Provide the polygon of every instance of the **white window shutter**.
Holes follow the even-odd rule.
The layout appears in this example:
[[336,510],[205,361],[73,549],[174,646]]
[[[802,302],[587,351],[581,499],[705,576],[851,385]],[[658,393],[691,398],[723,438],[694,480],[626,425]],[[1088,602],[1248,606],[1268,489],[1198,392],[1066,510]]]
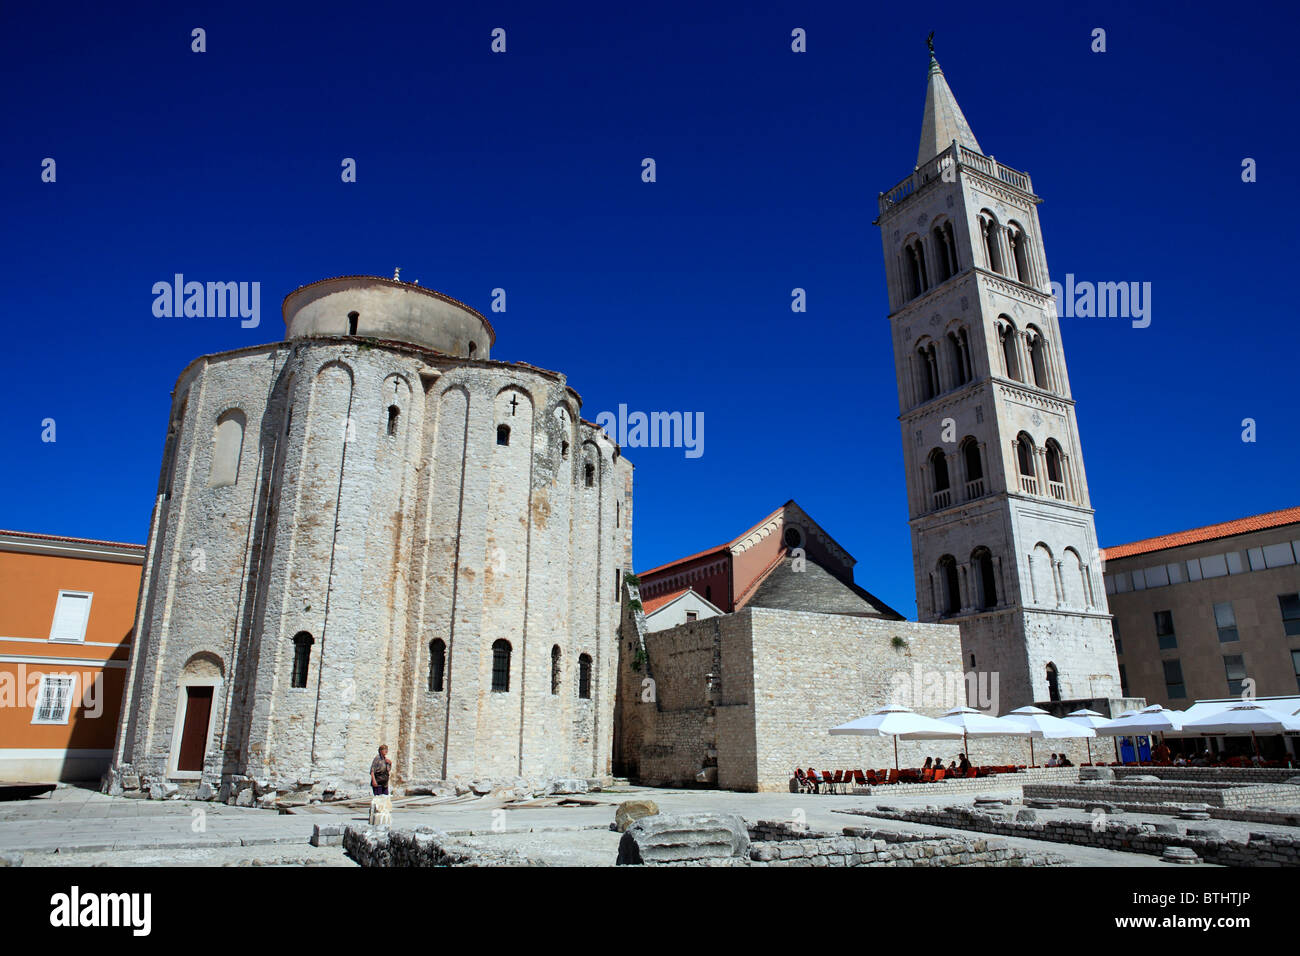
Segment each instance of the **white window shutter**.
[[51,641],[61,641],[84,642],[92,595],[84,592],[70,592],[62,591],[59,595],[50,636]]

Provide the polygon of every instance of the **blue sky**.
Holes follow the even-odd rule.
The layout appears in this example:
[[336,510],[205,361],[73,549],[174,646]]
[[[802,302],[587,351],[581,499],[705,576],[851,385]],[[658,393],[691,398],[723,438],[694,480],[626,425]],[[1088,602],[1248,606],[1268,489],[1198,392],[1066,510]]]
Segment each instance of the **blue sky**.
[[[705,413],[705,455],[688,460],[680,449],[629,449],[636,467],[636,566],[643,568],[725,541],[790,497],[796,499],[858,559],[858,582],[912,616],[915,602],[876,196],[911,172],[920,128],[930,29],[946,74],[985,151],[1034,177],[1052,276],[1152,282],[1152,326],[1140,330],[1119,319],[1063,319],[1063,335],[1100,539],[1106,545],[1298,503],[1295,295],[1297,126],[1289,38],[1298,25],[1294,6],[1260,6],[1249,17],[1197,2],[1138,12],[1121,3],[1036,6],[1031,16],[954,2],[872,9],[859,5],[746,5],[744,12],[703,13],[693,5],[318,4],[269,10],[247,5],[98,8],[7,4],[0,27],[7,96],[0,170],[7,346],[0,355],[4,397],[0,527],[139,542],[146,538],[173,382],[195,356],[282,338],[279,301],[296,286],[337,274],[401,274],[487,310],[495,287],[508,291],[494,356],[564,371],[584,399],[584,418],[618,407]],[[191,279],[260,281],[263,323],[246,330],[234,319],[154,318],[150,287],[180,271]],[[790,312],[791,288],[807,289],[808,313]],[[340,182],[342,158],[357,159],[358,182]],[[207,53],[191,53],[191,28],[207,30]],[[1258,161],[1258,183],[1241,182],[1242,158]],[[808,53],[790,52],[793,28],[807,30]],[[489,52],[493,28],[506,29],[507,53]],[[43,158],[57,160],[57,183],[40,182]],[[641,182],[642,158],[657,160],[657,183]],[[1107,30],[1107,53],[1089,51],[1095,27]],[[1244,417],[1257,419],[1257,442],[1240,440]],[[41,442],[43,419],[56,419],[57,442]]]

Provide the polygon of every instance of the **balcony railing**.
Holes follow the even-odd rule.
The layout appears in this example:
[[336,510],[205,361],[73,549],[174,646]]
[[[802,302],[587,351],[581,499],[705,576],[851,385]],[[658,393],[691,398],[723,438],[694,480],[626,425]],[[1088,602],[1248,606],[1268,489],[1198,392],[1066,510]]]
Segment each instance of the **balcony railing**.
[[933,495],[934,508],[937,509],[948,507],[951,503],[952,494],[950,489],[946,489],[935,492]]
[[1036,476],[1021,475],[1021,484],[1022,490],[1030,494],[1038,495],[1038,482]]
[[1066,500],[1066,492],[1064,483],[1059,481],[1053,481],[1049,479],[1048,485],[1051,496],[1062,501]]
[[1024,173],[1005,166],[993,159],[958,144],[953,144],[922,166],[916,168],[914,172],[891,189],[880,194],[878,198],[879,213],[883,214],[927,183],[942,177],[944,170],[955,165],[962,165],[979,171],[1025,192],[1032,193],[1030,177]]
[[968,500],[980,497],[984,495],[984,482],[982,478],[978,478],[965,483],[965,495]]

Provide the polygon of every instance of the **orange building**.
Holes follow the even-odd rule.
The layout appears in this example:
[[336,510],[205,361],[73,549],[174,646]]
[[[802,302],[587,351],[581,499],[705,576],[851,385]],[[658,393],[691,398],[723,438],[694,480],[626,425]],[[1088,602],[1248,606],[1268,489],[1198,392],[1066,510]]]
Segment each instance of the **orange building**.
[[110,764],[122,700],[144,555],[144,546],[10,531],[0,531],[0,783],[37,783],[97,780]]

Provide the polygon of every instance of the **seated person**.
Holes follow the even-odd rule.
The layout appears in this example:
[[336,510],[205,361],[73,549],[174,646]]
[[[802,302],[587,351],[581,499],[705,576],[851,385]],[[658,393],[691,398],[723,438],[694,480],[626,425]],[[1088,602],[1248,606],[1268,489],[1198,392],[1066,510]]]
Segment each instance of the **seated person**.
[[808,776],[812,784],[814,794],[815,793],[820,793],[820,786],[823,781],[822,775],[814,768],[810,767],[808,770]]
[[1056,753],[1052,753],[1049,759],[1044,766],[1053,768],[1059,766],[1058,758]]
[[950,761],[947,771],[949,773],[956,773],[958,769],[956,759]]
[[1174,766],[1184,767],[1188,765],[1185,756],[1179,753],[1175,758],[1173,762]]
[[965,753],[961,753],[959,756],[958,771],[963,774],[967,772],[972,767]]
[[933,760],[931,757],[927,757],[922,768],[924,770],[931,770],[933,767]]
[[802,769],[797,767],[794,773],[797,789],[800,792],[811,790],[811,783],[809,779],[804,773]]
[[1065,753],[1061,753],[1059,756],[1058,766],[1065,767],[1071,767],[1073,764]]

